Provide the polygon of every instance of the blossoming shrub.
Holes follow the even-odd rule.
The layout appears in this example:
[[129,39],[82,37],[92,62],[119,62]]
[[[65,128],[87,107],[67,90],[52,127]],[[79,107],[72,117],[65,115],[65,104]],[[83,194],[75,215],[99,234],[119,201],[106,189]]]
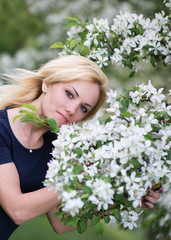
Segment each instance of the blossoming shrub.
[[104,115],[100,117],[85,123],[81,126],[76,124],[70,125],[63,125],[60,129],[57,140],[53,141],[54,149],[52,153],[53,158],[48,164],[49,168],[46,175],[45,185],[60,192],[59,198],[62,202],[59,206],[59,211],[55,214],[60,217],[63,224],[69,224],[71,227],[77,225],[77,230],[81,233],[86,231],[88,219],[91,223],[91,226],[98,224],[102,218],[106,223],[114,222],[125,228],[132,229],[137,226],[136,222],[140,214],[141,199],[146,193],[147,188],[162,184],[166,192],[171,183],[171,173],[170,168],[171,164],[170,155],[171,153],[170,148],[171,128],[170,124],[171,106],[167,106],[166,96],[162,93],[163,89],[156,90],[149,81],[148,85],[141,84],[134,89],[126,90],[122,92],[110,90],[107,101],[108,105],[104,112]]
[[[121,13],[113,18],[113,23],[109,24],[107,19],[102,19],[98,20],[94,17],[93,21],[87,20],[83,23],[79,17],[73,17],[65,18],[70,21],[68,23],[64,29],[70,28],[67,33],[68,38],[65,44],[61,42],[57,42],[50,47],[53,48],[61,48],[63,51],[59,53],[60,55],[73,54],[81,55],[89,58],[97,63],[101,67],[106,67],[108,63],[117,64],[128,67],[135,70],[136,68],[136,64],[141,60],[146,63],[150,63],[156,67],[156,63],[162,61],[165,66],[170,63],[171,45],[170,21],[168,16],[162,11],[162,13],[156,13],[154,19],[144,18],[142,14],[138,15],[134,13]],[[135,71],[130,74],[133,75]]]

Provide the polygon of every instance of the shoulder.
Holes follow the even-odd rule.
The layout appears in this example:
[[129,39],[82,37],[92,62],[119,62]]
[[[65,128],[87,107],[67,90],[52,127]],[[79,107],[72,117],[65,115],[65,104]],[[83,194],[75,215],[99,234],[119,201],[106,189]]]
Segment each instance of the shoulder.
[[11,137],[11,133],[8,120],[7,111],[7,107],[6,109],[0,110],[0,138],[1,142],[2,140],[9,144],[10,142]]
[[7,108],[0,110],[0,121],[7,118]]
[[4,110],[0,110],[0,135],[3,131],[4,133],[4,129],[5,131],[8,127],[8,122],[7,109],[2,109]]

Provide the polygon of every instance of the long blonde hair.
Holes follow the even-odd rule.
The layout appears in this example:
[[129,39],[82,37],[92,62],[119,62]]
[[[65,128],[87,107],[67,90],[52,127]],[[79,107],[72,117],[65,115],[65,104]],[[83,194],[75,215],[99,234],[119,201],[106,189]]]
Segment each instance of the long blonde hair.
[[99,68],[97,64],[86,58],[81,56],[74,55],[70,55],[58,58],[57,58],[50,61],[43,65],[39,70],[34,72],[22,69],[16,69],[13,74],[4,74],[5,79],[11,83],[7,85],[0,86],[0,110],[8,106],[14,107],[18,107],[26,103],[30,103],[36,99],[41,95],[42,91],[42,83],[45,82],[49,84],[53,84],[64,81],[85,80],[95,82],[99,85],[100,93],[100,97],[96,105],[89,113],[84,120],[86,120],[92,117],[104,103],[106,99],[106,91],[107,79],[105,75]]

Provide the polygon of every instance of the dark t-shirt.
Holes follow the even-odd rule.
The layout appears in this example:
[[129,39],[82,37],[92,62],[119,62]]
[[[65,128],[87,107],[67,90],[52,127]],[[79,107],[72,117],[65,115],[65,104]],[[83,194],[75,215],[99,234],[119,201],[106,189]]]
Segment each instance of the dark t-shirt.
[[[21,190],[24,193],[31,192],[39,189],[43,187],[42,181],[44,181],[47,168],[47,163],[51,158],[51,154],[53,146],[52,145],[52,141],[55,140],[57,135],[50,132],[50,131],[44,134],[44,144],[41,148],[33,150],[31,152],[20,143],[15,136],[12,131],[9,123],[7,113],[7,109],[3,109],[5,110],[0,110],[0,164],[5,164],[10,162],[14,162],[19,174]],[[5,240],[9,238],[12,233],[18,226],[12,221],[0,206],[0,239]]]

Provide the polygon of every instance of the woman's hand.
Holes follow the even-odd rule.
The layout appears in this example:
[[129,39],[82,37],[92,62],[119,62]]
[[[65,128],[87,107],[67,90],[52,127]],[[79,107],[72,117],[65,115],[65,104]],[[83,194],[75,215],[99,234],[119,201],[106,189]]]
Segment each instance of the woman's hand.
[[161,187],[158,191],[158,192],[155,191],[151,189],[147,189],[147,193],[142,199],[142,203],[141,207],[144,208],[151,208],[151,209],[153,208],[155,203],[157,203],[157,201],[158,201],[160,197],[160,193],[164,192],[163,191],[163,188]]

